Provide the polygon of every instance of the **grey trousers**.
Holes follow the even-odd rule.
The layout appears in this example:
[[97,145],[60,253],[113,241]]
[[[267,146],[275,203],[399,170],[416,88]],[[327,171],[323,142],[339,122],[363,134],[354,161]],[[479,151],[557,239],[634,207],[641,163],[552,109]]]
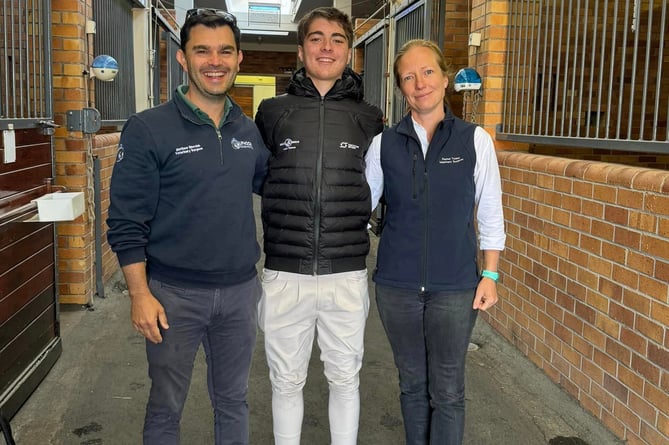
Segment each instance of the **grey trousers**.
[[196,354],[201,343],[206,354],[208,388],[214,413],[215,443],[219,445],[249,444],[247,391],[250,368],[257,330],[257,304],[262,292],[258,277],[244,283],[219,289],[184,289],[151,279],[149,285],[152,292],[165,308],[169,329],[161,331],[163,342],[155,345],[147,340],[146,347],[150,378],[152,383],[146,411],[143,436],[145,445],[168,445],[180,443],[180,419],[189,388]]

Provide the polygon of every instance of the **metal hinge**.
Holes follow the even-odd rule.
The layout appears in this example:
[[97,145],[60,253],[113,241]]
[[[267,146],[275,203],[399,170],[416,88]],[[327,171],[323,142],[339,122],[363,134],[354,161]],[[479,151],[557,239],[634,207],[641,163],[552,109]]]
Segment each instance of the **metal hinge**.
[[80,110],[67,110],[67,129],[70,131],[80,131],[86,134],[92,134],[98,132],[101,126],[101,116],[99,111],[94,108],[84,108]]

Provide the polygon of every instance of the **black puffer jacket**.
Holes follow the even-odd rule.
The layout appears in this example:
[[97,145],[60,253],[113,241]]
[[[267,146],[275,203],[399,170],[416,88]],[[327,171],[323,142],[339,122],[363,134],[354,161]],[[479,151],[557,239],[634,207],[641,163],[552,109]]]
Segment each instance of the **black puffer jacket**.
[[364,156],[372,138],[383,129],[381,110],[363,101],[362,79],[349,68],[323,98],[302,69],[294,74],[286,94],[265,100],[260,104],[255,121],[271,153],[268,176],[263,189],[262,214],[264,233],[265,267],[269,269],[312,275],[336,273],[364,269],[366,256],[369,250],[369,240],[366,227],[370,216],[370,192],[364,176]]

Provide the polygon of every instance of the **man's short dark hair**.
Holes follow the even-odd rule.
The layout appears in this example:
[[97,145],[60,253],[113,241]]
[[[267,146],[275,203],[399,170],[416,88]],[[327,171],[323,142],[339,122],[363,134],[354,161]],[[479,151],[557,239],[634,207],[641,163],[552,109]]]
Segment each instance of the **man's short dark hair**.
[[225,11],[221,10],[206,8],[195,8],[187,11],[185,22],[180,31],[180,49],[185,52],[186,46],[190,36],[190,32],[193,27],[197,25],[203,25],[213,29],[224,26],[230,27],[233,33],[237,51],[241,51],[241,33],[237,24],[237,20],[235,16]]
[[329,21],[338,23],[343,29],[348,42],[349,49],[352,45],[353,41],[353,27],[349,16],[345,13],[334,7],[320,7],[312,10],[301,18],[297,26],[298,45],[303,46],[307,33],[312,22],[318,18],[323,18]]

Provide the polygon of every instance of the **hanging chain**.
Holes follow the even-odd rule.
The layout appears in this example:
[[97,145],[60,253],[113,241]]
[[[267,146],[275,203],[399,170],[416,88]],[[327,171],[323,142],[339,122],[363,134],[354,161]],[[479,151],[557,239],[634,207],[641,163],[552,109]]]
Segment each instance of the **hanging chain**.
[[[462,114],[464,119],[473,123],[477,123],[478,115],[478,107],[483,97],[481,89],[474,91],[463,91],[463,112]],[[469,116],[467,113],[469,108]]]

